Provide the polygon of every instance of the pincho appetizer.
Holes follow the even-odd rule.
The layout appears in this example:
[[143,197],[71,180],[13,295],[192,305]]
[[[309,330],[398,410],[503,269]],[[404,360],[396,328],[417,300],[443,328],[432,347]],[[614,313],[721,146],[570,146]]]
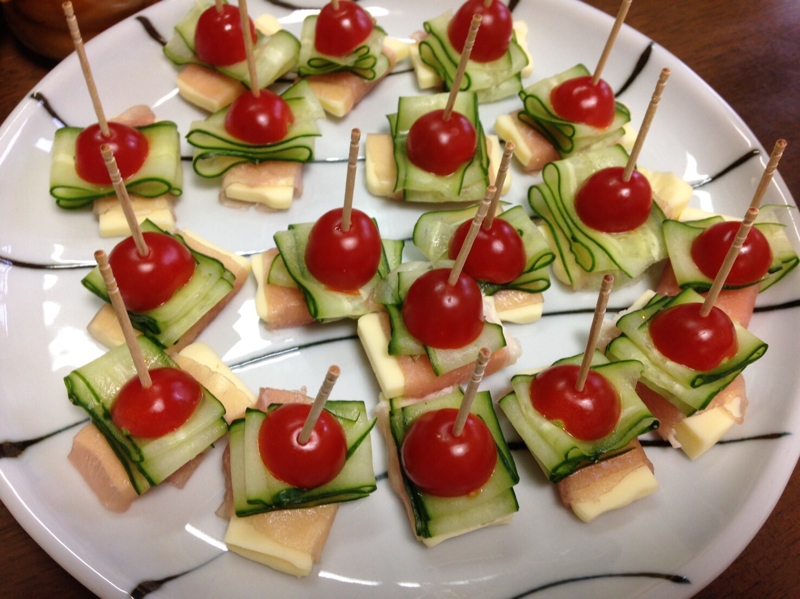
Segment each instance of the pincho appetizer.
[[[253,77],[247,63],[242,13],[238,7],[230,5],[226,1],[195,0],[187,14],[175,25],[175,34],[164,48],[165,55],[181,69],[177,82],[180,93],[186,100],[211,112],[216,112],[230,104],[247,89],[253,89]],[[299,40],[289,32],[278,28],[263,36],[251,19],[245,14],[249,27],[249,41],[253,47],[256,87],[267,87],[296,67],[300,49]]]
[[[70,459],[106,508],[124,512],[134,498],[170,478],[181,487],[199,462],[199,456],[228,431],[227,412],[230,407],[232,417],[255,399],[206,346],[187,348],[181,360],[191,372],[183,369],[149,338],[135,335],[126,314],[123,302],[105,254],[100,250],[95,254],[127,341],[69,375],[64,379],[70,401],[86,410],[93,422],[76,434]],[[207,382],[222,391],[223,403],[198,381]]]
[[[500,0],[467,0],[455,13],[450,10],[424,23],[425,33],[412,51],[412,58],[418,82],[422,89],[444,86],[447,91],[457,86],[461,91],[475,92],[479,102],[491,102],[517,94],[522,90],[521,78],[531,74],[533,61],[526,47],[527,25],[523,22],[514,22],[509,8]],[[465,46],[471,23],[475,15],[481,15],[481,23],[462,81],[456,82],[456,76],[459,61]]]
[[378,308],[372,301],[373,291],[379,282],[400,264],[404,245],[402,241],[381,239],[376,222],[363,212],[352,207],[352,202],[360,136],[360,130],[353,129],[351,139],[344,206],[326,212],[315,223],[291,224],[288,230],[276,232],[274,238],[277,248],[252,257],[253,270],[258,284],[256,306],[259,317],[271,328],[295,326],[316,321],[323,322],[345,318],[357,318]]
[[400,396],[423,397],[468,380],[473,369],[476,355],[481,347],[487,347],[492,354],[487,369],[487,375],[515,362],[520,352],[519,344],[501,324],[491,298],[484,298],[478,285],[473,278],[463,272],[463,266],[487,210],[494,188],[490,187],[476,215],[456,261],[403,263],[379,284],[375,291],[374,302],[384,305],[386,312],[375,312],[361,317],[358,322],[358,334],[385,398],[390,399]]
[[638,442],[638,436],[657,427],[659,423],[634,391],[643,366],[636,360],[611,362],[595,347],[612,279],[609,275],[604,280],[586,353],[560,360],[553,365],[534,374],[518,374],[511,379],[513,391],[500,400],[499,405],[528,447],[548,479],[557,485],[562,502],[582,520],[587,522],[608,511],[620,508],[655,491],[658,485],[653,473],[653,467]]
[[584,65],[580,64],[562,73],[546,78],[527,87],[519,93],[523,106],[522,110],[498,118],[494,126],[503,139],[514,141],[517,146],[517,156],[524,171],[537,171],[557,156],[565,158],[586,150],[609,146],[620,142],[625,134],[624,125],[630,121],[630,112],[624,105],[616,101],[614,92],[601,75],[614,41],[626,15],[631,0],[624,0],[594,74],[590,73]]
[[339,373],[338,367],[332,367],[313,405],[303,392],[292,392],[266,388],[261,390],[256,408],[248,409],[244,417],[232,422],[224,466],[228,488],[226,499],[218,514],[231,520],[224,540],[232,551],[281,571],[298,576],[308,575],[314,562],[318,560],[340,503],[366,497],[377,488],[373,468],[370,432],[376,421],[367,417],[365,403],[360,401],[325,401]]
[[475,369],[465,392],[458,386],[427,400],[398,397],[381,402],[376,410],[380,429],[387,443],[389,480],[404,506],[416,538],[430,547],[450,538],[488,526],[507,523],[519,508],[513,488],[520,481],[515,464],[498,422],[489,392],[478,392],[477,388],[489,357],[489,349],[481,348]]

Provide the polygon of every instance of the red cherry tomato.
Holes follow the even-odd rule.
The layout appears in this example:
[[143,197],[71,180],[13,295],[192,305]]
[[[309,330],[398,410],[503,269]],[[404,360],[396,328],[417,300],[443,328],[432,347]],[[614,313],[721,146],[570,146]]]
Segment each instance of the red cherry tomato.
[[448,25],[448,37],[450,42],[459,53],[463,52],[464,47],[474,14],[480,14],[482,18],[470,56],[471,60],[478,62],[489,62],[500,58],[505,54],[512,38],[513,30],[513,20],[510,11],[506,5],[499,0],[495,0],[487,7],[484,0],[468,0],[458,10]]
[[313,488],[326,484],[336,477],[345,464],[347,449],[345,435],[339,422],[328,412],[323,410],[306,444],[300,445],[298,438],[311,408],[310,404],[284,404],[268,413],[259,431],[259,450],[263,463],[275,477],[292,486],[303,489]]
[[379,232],[373,221],[364,213],[354,208],[351,212],[351,223],[348,232],[342,230],[341,225],[343,209],[339,208],[327,212],[316,222],[311,230],[305,253],[305,262],[312,275],[328,287],[337,291],[353,292],[367,283],[373,278],[378,269],[382,252],[382,246]]
[[225,129],[232,136],[242,141],[253,144],[268,144],[280,141],[286,137],[289,127],[294,121],[294,117],[290,107],[283,98],[268,89],[260,90],[257,98],[252,91],[248,91],[239,96],[231,105],[225,118]]
[[111,417],[116,426],[127,431],[133,436],[147,438],[159,438],[180,428],[190,417],[202,398],[203,392],[199,383],[187,373],[177,368],[163,367],[148,371],[152,381],[151,387],[143,388],[138,377],[129,380],[121,389],[111,409]]
[[636,170],[632,171],[629,181],[623,181],[622,176],[624,171],[624,167],[609,167],[596,172],[587,179],[579,188],[575,197],[575,210],[582,221],[588,226],[596,230],[609,233],[631,231],[646,222],[649,217],[652,206],[652,190],[647,178]]
[[348,55],[352,52],[372,33],[374,25],[372,18],[369,13],[353,2],[346,0],[340,0],[338,10],[334,9],[333,4],[329,3],[322,8],[318,17],[315,32],[315,48],[319,53],[339,57]]
[[477,146],[477,136],[474,126],[463,114],[453,111],[448,121],[443,119],[444,110],[435,110],[420,117],[410,128],[407,139],[407,152],[409,160],[417,167],[440,176],[450,175],[456,171],[461,165],[474,157]]
[[614,119],[616,109],[614,92],[604,80],[600,79],[595,86],[591,84],[592,76],[583,76],[564,81],[551,91],[551,103],[557,115],[565,120],[589,125],[603,129],[611,125]]
[[108,260],[127,309],[133,312],[144,312],[154,309],[167,301],[192,278],[196,264],[195,259],[187,247],[168,235],[154,232],[144,232],[143,235],[150,252],[145,256],[140,256],[132,237],[125,238],[110,252]]
[[620,396],[614,386],[602,375],[590,369],[582,391],[575,389],[580,370],[580,366],[563,364],[551,367],[537,374],[530,384],[530,394],[533,407],[548,420],[560,422],[568,433],[579,440],[592,441],[600,439],[611,433],[618,423],[621,412]]
[[720,365],[722,361],[735,355],[739,347],[734,326],[730,318],[720,309],[713,307],[708,316],[704,317],[700,316],[701,303],[690,303],[674,306],[663,310],[651,319],[649,329],[656,349],[669,359],[697,371],[708,371]]
[[111,179],[100,149],[103,144],[109,144],[114,155],[120,173],[123,180],[127,179],[139,171],[148,156],[149,148],[149,143],[147,139],[139,130],[120,123],[109,122],[110,136],[105,138],[102,134],[98,123],[90,126],[80,133],[76,141],[76,150],[75,163],[77,174],[84,180],[95,185],[111,185]]
[[[199,18],[195,33],[195,53],[199,59],[208,64],[220,67],[232,65],[246,60],[246,53],[241,24],[241,15],[238,7],[224,4],[221,11],[217,11],[216,6],[212,6],[204,11]],[[253,43],[257,43],[257,35],[254,23],[250,19],[250,32]]]
[[[694,240],[691,249],[691,255],[693,260],[703,274],[712,279],[715,278],[734,239],[741,223],[733,221],[716,223],[704,231]],[[768,241],[761,231],[753,227],[748,233],[730,272],[725,281],[727,285],[747,285],[761,280],[767,273],[772,261],[772,252]]]
[[[519,277],[526,265],[525,249],[521,237],[514,227],[504,220],[496,218],[492,222],[491,228],[487,231],[481,226],[464,266],[464,271],[474,279],[488,281],[492,283],[501,284],[509,283]],[[460,225],[450,242],[448,252],[449,258],[456,259],[473,221],[469,220]]]
[[415,420],[407,432],[402,444],[401,453],[402,465],[407,475],[422,492],[441,497],[455,497],[468,495],[482,487],[491,477],[497,463],[497,452],[494,440],[486,424],[477,416],[469,414],[462,435],[456,437],[451,433],[459,410],[449,408],[424,413]]
[[480,290],[474,279],[462,273],[454,285],[447,284],[451,269],[443,268],[429,271],[418,278],[409,289],[402,308],[402,316],[405,325],[413,336],[422,343],[431,347],[443,349],[455,349],[463,347],[475,340],[482,332],[484,323],[482,298]]

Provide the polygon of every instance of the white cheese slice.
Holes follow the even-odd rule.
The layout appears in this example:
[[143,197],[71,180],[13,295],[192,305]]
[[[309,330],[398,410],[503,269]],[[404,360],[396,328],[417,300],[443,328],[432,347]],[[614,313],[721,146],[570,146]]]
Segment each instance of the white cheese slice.
[[175,80],[180,96],[190,103],[212,113],[216,112],[229,105],[247,89],[238,81],[217,71],[195,64],[189,64],[182,69]]
[[371,313],[358,318],[357,332],[379,384],[384,397],[391,398],[404,395],[405,383],[405,377],[395,357],[391,356],[388,352],[389,339],[381,327],[380,318],[377,313]]
[[740,414],[741,398],[736,396],[732,401],[727,403],[725,407],[720,406],[695,414],[680,421],[674,427],[674,437],[688,457],[694,461],[720,440],[732,427],[736,423],[735,415]]
[[249,258],[239,255],[234,252],[223,248],[211,242],[192,231],[188,229],[184,229],[179,232],[189,245],[202,253],[204,247],[228,256],[244,269],[249,272],[252,266]]
[[294,186],[270,185],[249,186],[239,183],[234,183],[224,188],[225,196],[229,199],[253,203],[262,204],[277,210],[285,210],[291,207],[294,196]]
[[310,573],[313,563],[313,557],[307,552],[287,547],[256,531],[246,518],[231,517],[224,539],[228,549],[245,557],[268,566],[276,570],[299,577],[306,576]]
[[282,25],[275,16],[267,13],[265,13],[254,20],[254,26],[259,32],[266,36],[271,36],[273,35],[282,29]]
[[[176,220],[171,199],[163,196],[152,199],[130,196],[131,204],[138,223],[141,224],[145,219],[149,219],[162,229],[171,232],[175,230]],[[99,233],[103,238],[129,236],[131,232],[126,218],[118,198],[114,196],[95,200],[93,207],[94,213],[98,215]]]
[[527,39],[529,28],[524,21],[513,21],[513,29],[517,39],[517,42],[523,50],[528,59],[528,63],[522,70],[520,74],[522,78],[528,77],[532,74],[534,67],[534,63],[533,58],[529,50]]
[[659,486],[655,476],[646,465],[642,465],[629,473],[610,491],[591,501],[573,502],[571,506],[575,514],[583,521],[589,522],[603,513],[623,507],[654,492]]
[[255,301],[256,313],[262,321],[267,322],[268,316],[268,310],[264,288],[266,283],[264,269],[264,258],[262,253],[251,255],[251,268],[257,284],[257,288]]
[[401,39],[389,37],[387,35],[383,42],[384,48],[387,48],[394,53],[396,62],[398,63],[410,57],[410,47],[417,44],[411,44]]
[[530,163],[533,158],[533,152],[517,126],[515,118],[508,114],[497,116],[494,127],[499,137],[507,141],[512,141],[515,145],[514,154],[521,164],[526,165]]
[[506,310],[498,310],[497,314],[503,323],[528,324],[537,321],[542,318],[543,310],[543,301],[517,307]]
[[649,181],[657,201],[669,219],[679,219],[693,196],[693,189],[688,183],[673,173],[652,171],[645,167],[637,166],[637,168]]
[[443,82],[432,68],[425,64],[420,57],[418,44],[414,44],[409,47],[409,54],[419,88],[423,90],[442,87]]

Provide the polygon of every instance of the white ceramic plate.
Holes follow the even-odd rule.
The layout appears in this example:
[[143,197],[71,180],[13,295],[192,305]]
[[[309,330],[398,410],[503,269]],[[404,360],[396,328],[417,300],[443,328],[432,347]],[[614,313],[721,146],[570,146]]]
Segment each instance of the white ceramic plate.
[[[49,150],[57,124],[38,102],[28,99],[17,108],[0,130],[0,254],[18,265],[0,264],[0,407],[0,441],[24,441],[46,436],[15,458],[0,459],[0,497],[35,540],[92,591],[103,597],[125,596],[143,582],[171,578],[153,594],[166,597],[208,596],[349,597],[514,597],[535,595],[545,597],[682,597],[692,595],[729,565],[761,526],[780,495],[800,453],[800,408],[796,362],[800,313],[790,310],[758,312],[750,328],[771,345],[766,357],[745,371],[751,404],[746,422],[727,435],[734,440],[777,434],[775,438],[718,445],[694,464],[679,451],[656,447],[647,449],[661,486],[654,495],[584,525],[562,506],[526,451],[514,452],[522,479],[517,488],[520,508],[513,525],[482,530],[428,550],[412,538],[402,507],[384,479],[370,498],[342,506],[321,560],[308,578],[297,580],[224,551],[225,523],[213,514],[223,495],[220,443],[182,492],[166,486],[139,499],[121,516],[104,511],[66,458],[83,413],[68,402],[61,378],[103,352],[84,329],[99,304],[78,282],[86,271],[32,268],[21,263],[53,267],[91,261],[95,248],[110,249],[116,241],[98,238],[95,219],[88,211],[67,212],[56,208],[48,193]],[[229,365],[289,348],[298,348],[237,371],[249,387],[317,388],[331,362],[344,368],[333,396],[363,399],[374,406],[378,390],[350,323],[267,332],[255,316],[252,280],[201,336]],[[673,171],[691,182],[717,172],[759,144],[748,129],[723,101],[671,54],[656,45],[643,72],[620,98],[632,108],[634,126],[639,124],[661,67],[669,66],[673,74],[639,162],[652,169]],[[87,48],[106,113],[113,115],[138,102],[153,106],[159,118],[175,120],[183,133],[200,113],[175,94],[175,69],[136,19],[129,19],[92,41]],[[240,212],[218,205],[215,186],[198,181],[187,164],[185,191],[177,206],[179,226],[189,228],[223,246],[243,252],[269,248],[273,232],[291,223],[312,220],[343,198],[345,167],[342,163],[308,165],[303,196],[285,213]],[[535,71],[525,84],[583,62],[593,66],[611,27],[610,18],[576,1],[522,0],[514,17],[528,21]],[[582,351],[596,298],[591,294],[573,294],[556,284],[545,294],[547,315],[538,323],[511,328],[525,347],[519,364],[487,379],[485,385],[498,397],[514,372]],[[418,93],[411,73],[392,75],[347,118],[325,122],[317,158],[346,157],[349,128],[358,127],[365,133],[388,130],[385,113],[394,111],[397,95]],[[37,87],[67,124],[86,125],[95,121],[74,54],[52,71]],[[695,192],[692,206],[743,215],[764,165],[763,154]],[[390,35],[405,37],[450,3],[411,2],[367,4]],[[360,182],[354,203],[377,218],[385,237],[408,238],[420,209],[371,197]],[[616,89],[625,81],[650,40],[624,27],[603,76]],[[144,13],[165,37],[187,8],[187,0],[160,2]],[[778,306],[797,298],[798,271],[759,298],[759,306]],[[302,20],[288,10],[253,1],[253,16],[271,8],[294,33]],[[490,131],[496,115],[518,107],[518,99],[481,107],[482,121]],[[521,203],[534,179],[515,172],[510,201]],[[779,176],[769,189],[764,203],[792,204]],[[613,292],[611,307],[624,308],[645,284]],[[376,472],[385,471],[383,440],[373,434]],[[798,247],[796,219],[788,232]]]

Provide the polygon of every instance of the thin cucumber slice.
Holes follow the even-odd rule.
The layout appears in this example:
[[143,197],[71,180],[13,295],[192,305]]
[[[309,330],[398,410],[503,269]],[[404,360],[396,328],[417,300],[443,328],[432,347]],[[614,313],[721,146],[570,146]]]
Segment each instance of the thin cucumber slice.
[[[167,194],[178,196],[182,194],[182,169],[180,151],[180,138],[176,124],[168,121],[160,121],[149,125],[137,128],[145,137],[149,145],[147,158],[139,170],[125,181],[126,189],[131,193],[148,198],[152,198]],[[75,127],[64,127],[56,130],[52,151],[52,160],[50,174],[50,193],[55,198],[58,206],[68,209],[75,209],[87,205],[96,199],[113,195],[115,191],[112,185],[96,185],[83,180],[78,174],[75,167],[76,141],[83,129]]]
[[[642,402],[634,390],[642,370],[642,364],[633,360],[611,363],[599,352],[594,352],[592,362],[592,370],[606,377],[618,391],[621,404],[621,415],[614,430],[605,437],[596,441],[585,441],[575,438],[557,424],[548,420],[533,407],[530,397],[530,385],[534,375],[517,375],[512,378],[513,391],[500,400],[499,404],[514,427],[523,439],[536,460],[549,480],[555,483],[581,468],[617,455],[635,438],[646,432],[657,428],[659,423]],[[556,364],[581,364],[582,354],[556,362]]]

